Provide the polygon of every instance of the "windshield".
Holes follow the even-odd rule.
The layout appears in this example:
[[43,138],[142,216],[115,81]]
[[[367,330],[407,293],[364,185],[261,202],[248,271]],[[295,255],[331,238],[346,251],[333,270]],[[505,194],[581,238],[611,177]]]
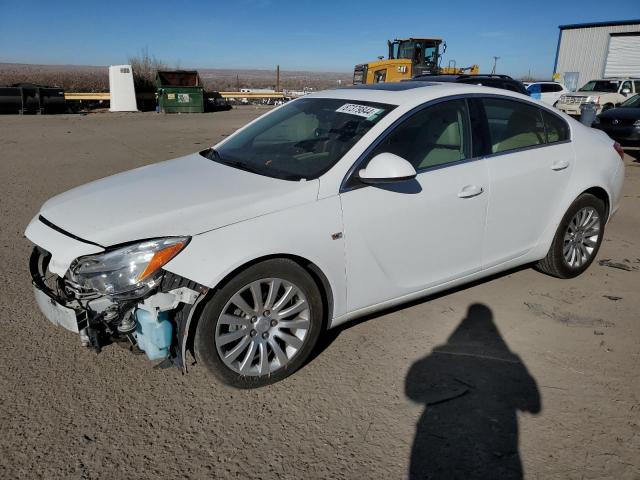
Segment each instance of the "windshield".
[[635,108],[640,108],[640,94],[633,96],[628,99],[619,105],[618,107]]
[[585,91],[608,92],[617,92],[621,81],[607,80],[595,80],[589,82],[579,89],[579,91]]
[[202,152],[204,156],[212,160],[263,175],[289,180],[312,179],[317,178],[338,162],[346,152],[354,146],[356,142],[396,106],[377,103],[338,99],[302,98],[289,103],[277,110],[261,118],[249,127],[230,138],[217,149]]

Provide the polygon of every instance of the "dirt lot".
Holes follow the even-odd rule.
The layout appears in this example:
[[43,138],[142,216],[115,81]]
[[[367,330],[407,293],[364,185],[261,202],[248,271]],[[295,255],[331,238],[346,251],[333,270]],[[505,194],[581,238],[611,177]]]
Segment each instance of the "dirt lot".
[[0,118],[1,231],[0,236],[0,478],[333,478],[394,479],[408,476],[410,470],[430,473],[432,478],[452,478],[451,467],[462,477],[519,478],[520,464],[526,478],[553,479],[640,479],[640,165],[627,156],[627,175],[622,208],[610,224],[598,260],[610,259],[623,265],[625,270],[594,264],[586,274],[574,280],[556,280],[525,268],[352,324],[336,333],[313,361],[287,381],[256,391],[237,391],[215,384],[197,364],[185,377],[178,369],[156,370],[146,359],[114,346],[97,355],[81,347],[77,337],[48,323],[36,309],[26,264],[31,247],[23,235],[24,228],[46,198],[87,181],[203,148],[262,112],[251,107],[204,115],[109,114]]

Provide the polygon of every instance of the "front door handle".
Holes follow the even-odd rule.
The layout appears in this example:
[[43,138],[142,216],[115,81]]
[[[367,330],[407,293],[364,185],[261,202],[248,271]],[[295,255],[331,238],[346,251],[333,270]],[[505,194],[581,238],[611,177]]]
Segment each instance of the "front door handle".
[[551,167],[553,171],[558,171],[563,170],[569,167],[570,163],[566,160],[560,160],[555,162],[554,162]]
[[480,186],[474,185],[468,185],[464,187],[463,187],[461,191],[458,193],[458,197],[461,198],[469,198],[474,197],[483,193],[484,189]]

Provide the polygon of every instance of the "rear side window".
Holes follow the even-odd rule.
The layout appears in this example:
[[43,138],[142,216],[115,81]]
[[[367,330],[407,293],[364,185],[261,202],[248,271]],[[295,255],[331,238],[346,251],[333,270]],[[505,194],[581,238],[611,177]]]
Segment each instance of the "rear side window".
[[565,121],[557,116],[545,110],[541,110],[545,127],[547,143],[552,143],[565,141],[569,139],[569,127]]
[[486,98],[482,100],[488,125],[490,141],[490,153],[497,153],[539,145],[546,143],[546,135],[541,110],[537,107],[516,101],[494,98]]
[[541,84],[541,92],[544,93],[550,93],[559,92],[563,89],[560,85],[556,84],[548,83],[550,84]]

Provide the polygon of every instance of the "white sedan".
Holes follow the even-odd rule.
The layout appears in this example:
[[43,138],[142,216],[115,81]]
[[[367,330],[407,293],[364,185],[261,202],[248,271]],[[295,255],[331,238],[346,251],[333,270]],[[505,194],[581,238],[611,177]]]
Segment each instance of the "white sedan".
[[581,274],[591,264],[602,242],[605,226],[618,207],[624,175],[621,148],[603,133],[585,127],[565,115],[517,93],[464,84],[405,82],[330,90],[306,96],[271,111],[206,151],[115,175],[68,191],[47,201],[26,229],[26,236],[36,245],[30,263],[37,304],[50,321],[78,333],[82,344],[98,351],[109,343],[124,342],[151,358],[186,368],[186,355],[192,355],[221,381],[241,388],[257,387],[283,379],[303,365],[323,332],[356,317],[525,264],[536,265],[542,272],[565,279]]

